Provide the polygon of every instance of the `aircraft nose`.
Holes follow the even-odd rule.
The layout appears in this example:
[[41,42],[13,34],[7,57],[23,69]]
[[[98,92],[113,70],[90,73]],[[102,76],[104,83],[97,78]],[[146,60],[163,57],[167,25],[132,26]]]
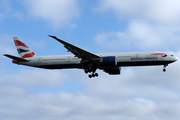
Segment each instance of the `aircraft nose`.
[[178,60],[178,58],[174,56],[173,58],[172,56],[172,59],[174,62]]
[[177,59],[179,58],[175,57],[175,61],[179,60]]

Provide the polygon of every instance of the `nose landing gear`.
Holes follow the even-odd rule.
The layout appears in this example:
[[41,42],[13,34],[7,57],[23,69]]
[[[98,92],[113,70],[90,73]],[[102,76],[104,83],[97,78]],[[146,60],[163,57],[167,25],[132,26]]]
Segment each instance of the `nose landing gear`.
[[168,64],[166,64],[165,66],[164,64],[163,72],[166,72],[166,66],[168,66]]

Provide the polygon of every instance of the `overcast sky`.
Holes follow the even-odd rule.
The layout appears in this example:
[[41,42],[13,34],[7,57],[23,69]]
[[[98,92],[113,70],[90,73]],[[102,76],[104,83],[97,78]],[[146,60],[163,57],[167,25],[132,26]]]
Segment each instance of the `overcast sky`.
[[122,68],[121,75],[113,76],[98,70],[99,77],[89,79],[83,70],[49,70],[34,68],[12,64],[13,61],[1,55],[6,53],[18,56],[18,54],[12,38],[16,36],[26,43],[38,56],[49,55],[54,55],[69,54],[63,46],[55,40],[46,35],[54,35],[64,40],[80,47],[94,53],[121,52],[156,51],[161,51],[170,53],[180,58],[180,0],[94,0],[24,0],[0,0],[0,79],[0,119],[3,120],[60,120],[125,120],[180,120],[180,63],[179,61],[168,65],[166,73],[163,72],[163,66],[143,67],[132,67]]

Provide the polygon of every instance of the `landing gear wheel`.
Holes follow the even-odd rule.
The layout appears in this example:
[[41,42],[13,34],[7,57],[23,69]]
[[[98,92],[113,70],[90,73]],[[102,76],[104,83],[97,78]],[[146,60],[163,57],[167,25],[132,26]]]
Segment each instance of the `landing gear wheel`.
[[166,72],[166,69],[164,67],[163,72]]
[[95,77],[95,74],[92,74],[92,77]]
[[93,75],[89,74],[89,78],[93,77],[91,76]]
[[95,73],[95,76],[98,77],[98,73]]
[[85,71],[86,75],[88,73],[88,69],[85,69],[84,73]]
[[92,73],[94,74],[89,74],[88,77],[90,78],[94,77],[98,77],[98,73]]

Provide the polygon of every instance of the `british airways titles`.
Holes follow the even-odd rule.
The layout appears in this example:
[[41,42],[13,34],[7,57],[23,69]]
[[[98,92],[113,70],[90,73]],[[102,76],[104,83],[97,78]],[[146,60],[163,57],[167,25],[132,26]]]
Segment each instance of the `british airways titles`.
[[157,57],[132,57],[131,60],[157,60],[159,58]]

